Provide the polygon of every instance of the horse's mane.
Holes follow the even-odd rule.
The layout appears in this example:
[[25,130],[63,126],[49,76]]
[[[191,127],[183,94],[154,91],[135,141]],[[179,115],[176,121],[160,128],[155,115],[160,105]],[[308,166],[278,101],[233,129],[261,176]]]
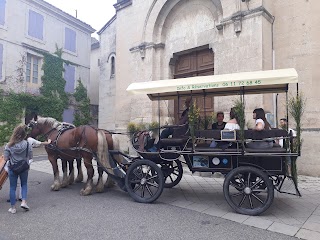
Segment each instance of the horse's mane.
[[37,120],[38,124],[47,125],[51,126],[53,128],[57,128],[60,124],[61,126],[61,122],[60,122],[55,119],[51,117],[40,117],[38,116]]
[[48,117],[44,117],[38,116],[37,119],[37,123],[42,125],[46,125],[52,128],[54,128],[58,130],[59,132],[62,129],[66,129],[75,128],[75,125],[74,125],[70,123],[64,122],[60,122],[55,119],[56,118]]

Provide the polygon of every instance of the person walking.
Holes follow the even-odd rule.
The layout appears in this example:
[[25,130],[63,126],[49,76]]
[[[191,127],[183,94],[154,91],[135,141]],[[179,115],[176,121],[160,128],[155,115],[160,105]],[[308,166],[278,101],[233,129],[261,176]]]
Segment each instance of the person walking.
[[16,213],[16,192],[18,176],[20,179],[21,186],[22,192],[22,199],[21,208],[27,211],[29,210],[29,206],[27,204],[27,196],[28,186],[27,184],[28,180],[29,160],[33,158],[32,146],[25,140],[26,134],[25,125],[22,124],[17,126],[14,130],[9,142],[5,147],[4,152],[4,157],[6,161],[9,161],[8,166],[8,170],[10,185],[10,202],[11,206],[8,211],[13,214]]

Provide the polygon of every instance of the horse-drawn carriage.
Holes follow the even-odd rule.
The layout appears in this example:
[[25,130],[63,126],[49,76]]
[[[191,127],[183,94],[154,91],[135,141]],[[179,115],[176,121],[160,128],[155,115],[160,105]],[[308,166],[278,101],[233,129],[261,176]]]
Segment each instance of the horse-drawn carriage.
[[[191,172],[219,172],[225,175],[223,187],[224,195],[227,202],[236,212],[249,215],[259,215],[268,209],[272,203],[274,196],[274,190],[284,193],[283,187],[286,180],[293,184],[293,191],[286,193],[300,195],[295,180],[289,175],[286,162],[292,158],[296,159],[299,154],[293,151],[293,136],[287,130],[275,129],[266,131],[244,130],[231,131],[225,130],[199,130],[190,135],[183,126],[163,126],[182,130],[183,134],[173,134],[172,138],[159,139],[158,151],[149,151],[150,146],[148,142],[154,143],[154,139],[146,140],[143,149],[137,139],[141,133],[136,134],[133,143],[136,150],[143,159],[148,159],[158,164],[162,169],[165,179],[164,187],[172,187],[178,184],[182,177],[183,171],[181,162],[185,162]],[[298,83],[297,72],[293,69],[278,70],[233,74],[158,81],[131,84],[126,90],[135,94],[147,94],[150,99],[156,101],[174,99],[178,100],[185,97],[210,96],[222,96],[239,95],[243,103],[245,94],[278,93],[284,91],[287,95],[289,83]],[[276,144],[272,148],[262,149],[249,148],[247,143],[254,141],[275,141],[279,139],[287,139],[282,147]],[[209,145],[213,141],[223,143],[214,148]]]
[[[174,134],[172,138],[160,139],[156,151],[149,151],[155,139],[149,139],[145,131],[133,134],[133,145],[139,156],[130,156],[114,149],[110,137],[110,133],[104,130],[94,129],[88,126],[82,126],[68,132],[72,136],[72,140],[65,141],[66,134],[60,134],[53,120],[43,119],[35,119],[30,125],[32,129],[31,136],[43,135],[53,140],[55,147],[47,150],[49,158],[53,166],[55,178],[55,182],[51,189],[56,190],[60,187],[59,174],[56,163],[57,158],[73,160],[75,158],[83,158],[88,172],[88,179],[84,188],[81,193],[85,195],[92,193],[93,178],[92,157],[97,160],[99,167],[99,177],[97,189],[101,189],[103,169],[121,188],[129,193],[132,198],[139,202],[149,203],[155,201],[161,194],[164,187],[173,187],[180,182],[183,172],[182,162],[186,164],[192,172],[220,172],[225,175],[223,189],[225,198],[228,203],[236,212],[251,215],[257,215],[267,210],[272,203],[274,196],[274,189],[281,192],[285,180],[291,179],[287,172],[286,161],[291,158],[296,158],[299,154],[293,151],[292,136],[285,130],[271,130],[258,133],[252,130],[228,131],[198,130],[191,134],[188,130],[191,126],[169,126],[182,130],[182,134]],[[193,96],[219,96],[240,95],[244,101],[244,94],[251,94],[287,92],[289,84],[298,82],[296,70],[292,69],[198,77],[186,79],[165,80],[131,84],[126,91],[136,94],[147,94],[150,99],[156,101],[176,99]],[[272,141],[279,138],[286,139],[284,147],[276,147],[268,149],[251,149],[247,147],[247,141]],[[209,143],[213,141],[232,142],[234,147],[211,148]],[[294,180],[293,182],[296,194],[300,195]],[[160,121],[160,106],[159,108],[159,123]]]

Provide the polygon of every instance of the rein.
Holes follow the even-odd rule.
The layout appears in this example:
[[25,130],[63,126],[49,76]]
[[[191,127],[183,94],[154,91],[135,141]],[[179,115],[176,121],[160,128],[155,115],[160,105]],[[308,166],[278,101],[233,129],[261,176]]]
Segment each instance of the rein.
[[58,130],[56,128],[52,128],[52,129],[47,132],[48,133],[43,134],[44,139],[45,138],[48,138],[54,130]]

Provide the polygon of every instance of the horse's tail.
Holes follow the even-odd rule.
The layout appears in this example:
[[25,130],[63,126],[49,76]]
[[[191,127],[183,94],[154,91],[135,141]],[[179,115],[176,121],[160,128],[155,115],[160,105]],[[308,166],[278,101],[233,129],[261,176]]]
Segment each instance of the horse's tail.
[[103,130],[99,130],[97,131],[98,137],[97,156],[98,158],[97,160],[100,165],[109,173],[114,174],[113,169],[110,164],[110,159],[108,150],[108,144],[106,140],[104,131]]

